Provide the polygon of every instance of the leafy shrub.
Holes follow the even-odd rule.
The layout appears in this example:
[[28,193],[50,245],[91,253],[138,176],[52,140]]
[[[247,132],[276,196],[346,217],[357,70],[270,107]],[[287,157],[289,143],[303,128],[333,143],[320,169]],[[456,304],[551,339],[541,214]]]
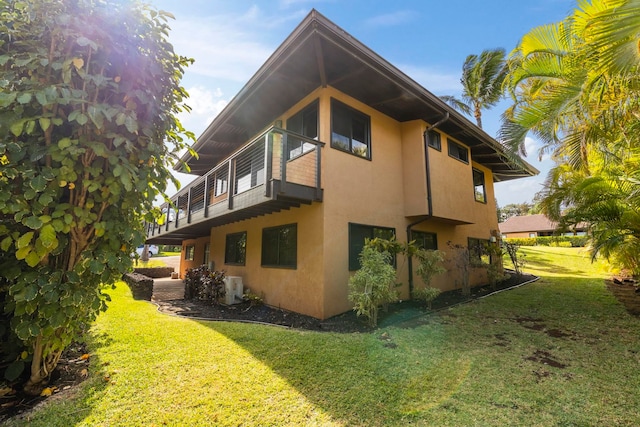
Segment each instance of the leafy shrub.
[[259,295],[253,292],[249,289],[247,288],[243,295],[243,300],[249,302],[251,307],[252,306],[258,306],[264,304],[264,295]]
[[398,297],[398,293],[395,289],[396,272],[391,264],[391,255],[387,251],[381,252],[370,246],[365,245],[360,255],[361,269],[356,272],[349,280],[349,291],[348,300],[354,303],[354,310],[358,316],[364,315],[368,320],[369,325],[375,327],[377,324],[378,310],[381,305],[390,303],[396,301]]
[[[583,247],[587,245],[589,241],[589,236],[583,235],[581,236],[544,236],[525,238],[507,238],[503,240],[516,244],[519,246],[558,246],[560,242],[564,244],[559,247]],[[565,244],[569,242],[569,246]]]
[[520,253],[519,250],[520,246],[514,242],[510,241],[503,240],[502,245],[505,250],[509,256],[515,271],[518,276],[522,275],[522,271],[524,266],[526,262],[525,255]]
[[438,297],[442,290],[428,286],[424,288],[413,290],[412,296],[414,299],[422,301],[426,304],[429,309],[431,309],[431,305],[433,300]]
[[225,275],[225,271],[212,271],[205,265],[193,268],[187,270],[184,281],[185,285],[185,299],[194,299],[208,302],[212,304],[218,304],[220,299],[224,297],[225,293],[224,279]]

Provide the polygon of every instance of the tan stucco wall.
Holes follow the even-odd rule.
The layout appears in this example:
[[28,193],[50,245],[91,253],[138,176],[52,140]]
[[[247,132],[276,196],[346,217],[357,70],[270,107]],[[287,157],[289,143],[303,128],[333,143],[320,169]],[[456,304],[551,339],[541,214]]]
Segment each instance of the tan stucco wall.
[[532,233],[536,236],[537,236],[537,232],[531,231],[533,232],[514,232],[506,233],[502,234],[503,238],[527,238],[531,237],[530,234]]
[[[244,287],[258,294],[263,294],[265,303],[288,310],[301,312],[319,318],[323,318],[322,268],[323,262],[322,243],[323,231],[322,216],[323,204],[315,203],[310,206],[306,206],[214,228],[211,231],[211,257],[217,270],[224,270],[228,276],[242,276]],[[262,237],[262,228],[293,224],[297,224],[297,265],[296,269],[265,267],[261,267]],[[226,234],[247,232],[246,261],[244,266],[224,264]]]
[[[351,274],[348,269],[349,223],[395,228],[398,241],[406,242],[406,227],[419,216],[427,216],[423,134],[427,124],[420,120],[400,123],[332,88],[316,89],[278,119],[284,124],[287,118],[315,100],[319,99],[319,140],[327,144],[322,150],[322,185],[324,197],[322,202],[218,227],[212,229],[210,238],[199,239],[198,244],[211,241],[211,257],[217,269],[225,269],[228,275],[242,276],[245,285],[258,294],[263,293],[266,304],[322,318],[326,318],[349,310],[351,306],[347,299],[348,281]],[[447,242],[466,246],[468,237],[489,239],[491,230],[498,229],[491,171],[479,165],[463,163],[447,155],[447,135],[442,135],[442,153],[430,148],[434,215],[455,220],[446,222],[434,217],[413,228],[437,233],[439,250],[448,251]],[[330,106],[332,97],[371,117],[371,161],[330,147]],[[298,228],[298,264],[296,269],[261,267],[262,228],[295,223]],[[224,247],[226,234],[247,231],[247,260],[245,266],[224,266]],[[485,172],[487,203],[475,202],[473,190],[472,166]],[[409,297],[407,261],[398,257],[398,281],[402,283],[401,298]],[[433,285],[445,290],[456,288],[456,271],[437,277]],[[472,285],[486,280],[485,271],[473,269]],[[195,256],[197,260],[203,257],[197,246]],[[422,285],[416,277],[416,288]]]
[[[201,266],[204,262],[205,252],[205,247],[208,242],[209,244],[210,238],[207,236],[201,238],[195,239],[184,240],[182,243],[180,261],[180,278],[184,279],[184,274],[187,269]],[[195,250],[193,260],[186,260],[186,247],[193,245]]]

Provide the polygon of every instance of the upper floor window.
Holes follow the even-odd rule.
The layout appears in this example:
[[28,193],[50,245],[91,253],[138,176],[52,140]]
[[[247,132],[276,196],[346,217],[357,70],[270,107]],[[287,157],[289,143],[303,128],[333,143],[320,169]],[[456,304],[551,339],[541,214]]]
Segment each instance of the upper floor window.
[[467,148],[453,141],[448,140],[448,152],[450,156],[459,160],[465,163],[469,163],[469,156]]
[[439,132],[432,130],[431,130],[427,132],[427,136],[428,146],[429,146],[439,151],[441,151],[441,136]]
[[366,239],[380,238],[385,239],[390,239],[395,237],[395,228],[372,226],[359,224],[349,223],[349,270],[352,271],[357,270],[361,268],[359,257],[364,247]]
[[[289,118],[286,123],[287,130],[303,135],[311,139],[318,139],[318,102],[317,100]],[[289,151],[289,159],[296,157],[315,148],[315,145],[293,137],[289,137],[287,142]]]
[[268,267],[275,267],[296,268],[297,264],[297,223],[276,227],[264,228],[262,235],[262,260],[261,265]]
[[331,103],[331,147],[368,159],[371,159],[370,124],[370,117],[332,98]]
[[225,264],[241,265],[245,265],[246,259],[246,249],[247,233],[245,232],[226,234],[225,251]]
[[411,238],[420,249],[433,250],[437,250],[437,237],[436,233],[434,233],[419,231],[411,230]]
[[486,193],[485,180],[484,173],[476,169],[473,169],[473,179],[475,200],[479,202],[486,203]]
[[216,197],[221,195],[227,192],[228,186],[228,170],[223,170],[225,171],[220,171],[216,173],[215,178],[215,193],[214,193]]

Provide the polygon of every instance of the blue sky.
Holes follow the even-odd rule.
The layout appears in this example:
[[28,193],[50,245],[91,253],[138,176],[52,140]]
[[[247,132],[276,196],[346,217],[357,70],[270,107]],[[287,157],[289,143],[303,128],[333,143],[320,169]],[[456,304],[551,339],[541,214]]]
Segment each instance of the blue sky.
[[[158,8],[170,12],[177,18],[169,24],[172,29],[169,39],[178,54],[194,58],[195,62],[186,72],[182,83],[192,97],[187,102],[193,109],[192,114],[181,116],[182,124],[199,136],[209,123],[239,90],[313,7],[436,95],[459,95],[461,67],[467,55],[480,53],[483,49],[501,47],[509,51],[515,47],[519,39],[532,28],[561,20],[575,7],[575,0],[547,0],[525,1],[501,0],[409,0],[405,1],[345,0],[263,0],[253,1],[235,0],[148,0]],[[528,161],[541,171],[540,176],[495,184],[498,205],[531,201],[553,163],[548,158],[538,161],[538,142],[532,138],[527,138]],[[504,102],[483,114],[483,127],[488,134],[495,136],[499,128],[499,117],[509,103]],[[178,174],[180,180],[186,184],[192,177]]]

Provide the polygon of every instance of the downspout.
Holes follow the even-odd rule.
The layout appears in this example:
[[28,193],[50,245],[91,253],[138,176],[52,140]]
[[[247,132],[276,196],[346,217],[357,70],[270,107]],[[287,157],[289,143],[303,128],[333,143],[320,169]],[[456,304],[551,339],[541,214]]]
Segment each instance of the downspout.
[[[429,150],[428,137],[428,133],[449,119],[449,112],[446,112],[443,118],[434,123],[433,125],[427,126],[423,134],[425,164],[427,199],[427,213],[426,217],[411,223],[406,227],[407,241],[408,243],[411,239],[411,228],[423,222],[428,220],[433,216],[432,203],[431,181],[430,174]],[[408,257],[409,290],[411,295],[414,289],[412,257]]]

